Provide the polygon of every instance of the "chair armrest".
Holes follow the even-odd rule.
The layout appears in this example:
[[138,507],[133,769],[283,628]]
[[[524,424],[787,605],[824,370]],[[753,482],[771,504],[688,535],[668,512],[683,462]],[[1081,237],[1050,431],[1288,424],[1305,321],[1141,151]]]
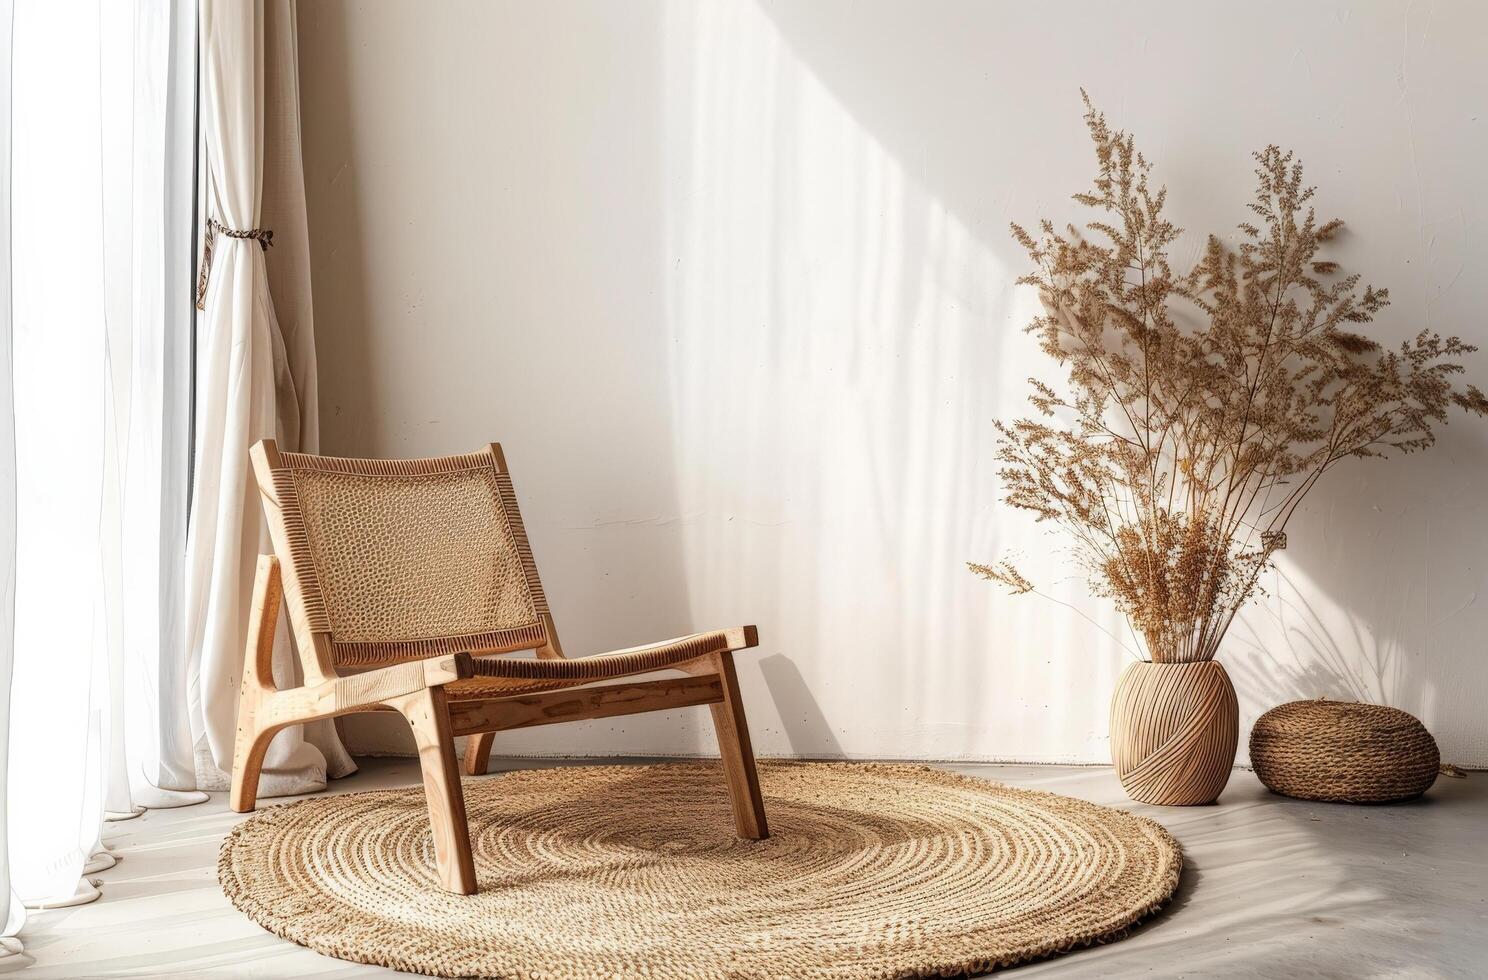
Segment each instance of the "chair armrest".
[[729,641],[728,651],[735,651],[757,647],[759,642],[757,625],[745,625],[728,629],[724,631]]
[[264,686],[258,722],[261,728],[333,716],[362,708],[370,708],[386,701],[473,676],[473,660],[469,654],[462,652],[378,668],[351,675],[331,678],[321,683],[281,690]]
[[722,648],[715,647],[707,652],[728,652],[752,648],[758,645],[758,628],[752,624],[719,630],[711,630],[637,646],[607,651],[579,659],[593,659],[618,657],[666,649],[691,641],[722,634],[725,643]]
[[428,659],[392,665],[333,679],[334,710],[340,712],[354,707],[373,704],[470,677],[474,674],[473,659],[469,653],[462,652]]

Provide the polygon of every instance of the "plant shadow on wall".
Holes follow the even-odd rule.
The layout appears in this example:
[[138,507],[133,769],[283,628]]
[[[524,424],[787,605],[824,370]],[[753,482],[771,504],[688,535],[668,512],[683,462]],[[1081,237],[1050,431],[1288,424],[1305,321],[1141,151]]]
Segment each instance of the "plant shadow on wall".
[[[1430,726],[1450,753],[1481,743],[1471,714],[1460,718],[1450,705],[1475,704],[1483,681],[1482,657],[1461,656],[1476,648],[1481,626],[1475,623],[1482,569],[1480,481],[1474,477],[1488,459],[1488,441],[1480,426],[1448,425],[1439,432],[1439,442],[1421,462],[1435,467],[1435,478],[1423,475],[1424,465],[1347,460],[1299,510],[1287,549],[1264,579],[1266,593],[1230,633],[1225,659],[1252,693],[1268,697],[1257,709],[1295,698],[1327,697],[1401,706],[1425,718],[1452,717],[1456,727]],[[1469,366],[1475,373],[1482,360],[1475,357]]]
[[1382,704],[1421,702],[1422,673],[1407,670],[1406,653],[1414,632],[1391,618],[1384,629],[1366,626],[1358,617],[1337,618],[1281,567],[1272,573],[1259,615],[1238,618],[1227,639],[1227,661],[1239,684],[1264,704],[1277,704],[1300,697],[1315,697]]

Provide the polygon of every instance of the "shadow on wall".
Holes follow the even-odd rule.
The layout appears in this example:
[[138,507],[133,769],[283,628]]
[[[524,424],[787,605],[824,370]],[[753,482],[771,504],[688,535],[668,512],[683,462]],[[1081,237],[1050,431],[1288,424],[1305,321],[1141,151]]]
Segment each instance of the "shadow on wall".
[[308,220],[310,232],[316,341],[320,364],[321,438],[323,452],[360,457],[375,456],[383,444],[375,406],[381,394],[377,383],[383,371],[373,361],[377,347],[368,341],[368,240],[356,153],[358,145],[352,90],[347,9],[340,3],[318,4],[298,12],[301,47],[314,50],[314,59],[302,59],[302,133]]
[[[964,561],[1021,546],[1043,562],[1053,557],[1044,534],[996,502],[991,419],[1021,409],[1037,350],[1019,332],[1033,300],[1014,290],[1016,248],[1005,236],[1006,217],[962,215],[956,202],[987,193],[987,173],[1007,169],[1007,148],[981,135],[942,155],[960,167],[956,189],[928,186],[879,126],[913,141],[941,122],[900,100],[866,121],[771,16],[750,3],[667,6],[667,150],[670,356],[673,409],[679,444],[678,494],[687,522],[685,550],[695,621],[729,621],[735,609],[760,616],[764,649],[782,651],[796,674],[788,680],[761,664],[779,719],[762,718],[762,750],[818,756],[1073,760],[1101,756],[1106,699],[1123,659],[1116,642],[1036,603],[1002,600],[965,570]],[[1050,589],[1120,631],[1114,612],[1090,604],[1078,582],[1059,582]],[[880,66],[867,60],[848,67],[871,76]],[[1079,139],[1079,112],[1071,111],[1068,130]]]
[[[730,281],[679,283],[673,313],[683,332],[679,375],[729,348],[763,385],[728,409],[755,413],[752,428],[684,411],[697,401],[679,387],[682,440],[691,425],[800,454],[773,470],[766,459],[754,470],[790,487],[790,505],[771,509],[821,533],[816,549],[772,543],[785,586],[777,604],[794,640],[819,644],[799,662],[815,690],[830,682],[821,646],[854,639],[859,670],[888,670],[884,707],[898,691],[917,717],[905,730],[919,750],[999,754],[997,730],[926,738],[933,695],[949,695],[940,717],[976,718],[960,694],[971,691],[1052,727],[1067,744],[1069,719],[1098,713],[1120,660],[1109,643],[1064,666],[1038,655],[1049,623],[1068,614],[1042,607],[1038,623],[994,624],[978,611],[1011,607],[970,594],[953,579],[967,553],[991,555],[1020,544],[1048,555],[996,501],[989,417],[1021,411],[1026,368],[1020,344],[1005,343],[1022,298],[998,291],[1026,261],[1006,237],[1007,221],[1076,215],[1064,196],[1091,176],[1075,89],[1085,83],[1118,125],[1132,127],[1171,188],[1178,222],[1220,231],[1245,218],[1250,150],[1274,139],[1296,146],[1322,184],[1321,206],[1353,221],[1338,250],[1344,263],[1391,287],[1397,302],[1375,327],[1386,342],[1428,327],[1475,338],[1484,291],[1461,272],[1473,253],[1459,225],[1488,205],[1463,162],[1482,158],[1481,138],[1426,108],[1447,104],[1475,78],[1473,45],[1435,41],[1408,16],[1402,53],[1398,25],[1311,11],[1297,33],[1392,48],[1411,85],[1397,92],[1393,73],[1307,72],[1305,101],[1286,72],[1268,81],[1224,69],[1276,44],[1260,23],[1165,7],[1166,30],[1134,31],[1128,11],[1079,7],[1059,45],[1046,45],[1050,11],[954,0],[929,17],[907,5],[825,0],[809,4],[757,4],[758,19],[737,11],[686,21],[697,41],[689,147],[673,147],[669,160],[691,159],[692,188],[673,247],[744,256],[731,267],[752,287],[756,342],[745,350],[696,326],[697,289],[716,297]],[[1249,719],[1279,701],[1329,694],[1398,705],[1420,715],[1455,752],[1483,762],[1488,744],[1473,707],[1488,691],[1488,659],[1480,656],[1488,504],[1476,490],[1488,477],[1488,431],[1457,417],[1430,454],[1386,461],[1353,461],[1325,481],[1298,518],[1270,600],[1246,614],[1225,648]],[[1378,128],[1410,139],[1415,201],[1402,214],[1379,206],[1401,187],[1387,167],[1343,169]],[[1164,117],[1200,119],[1257,83],[1279,89],[1253,117],[1240,113],[1218,137],[1199,141]],[[1173,54],[1160,70],[1174,77],[1247,78],[1155,91],[1141,66],[1157,47]],[[759,198],[709,212],[710,184],[752,189]],[[1041,676],[977,659],[990,638]],[[683,500],[701,497],[712,507],[739,498],[684,481]],[[1174,264],[1187,265],[1203,242],[1197,233],[1182,242]],[[729,532],[717,527],[688,553],[713,552]],[[726,79],[757,97],[730,102]],[[1469,371],[1488,379],[1488,358],[1477,357]],[[1124,634],[1108,610],[1095,609],[1102,624]],[[727,43],[710,48],[710,29],[726,29]],[[937,668],[916,647],[955,661]],[[844,576],[857,581],[839,593],[826,582]],[[1027,696],[1062,700],[1040,712]],[[825,712],[847,710],[829,689]],[[1079,581],[1064,594],[1082,605]]]
[[[1277,703],[1316,696],[1394,705],[1423,718],[1447,754],[1481,763],[1486,739],[1476,719],[1488,673],[1481,651],[1484,532],[1484,505],[1471,488],[1488,478],[1488,432],[1478,422],[1458,423],[1441,432],[1441,442],[1426,454],[1388,460],[1350,460],[1323,484],[1296,520],[1288,549],[1267,581],[1267,593],[1235,626],[1227,640],[1225,659],[1238,685],[1249,693],[1243,724]],[[1488,360],[1477,358],[1477,370],[1488,376]]]
[[759,669],[776,710],[792,756],[837,759],[846,757],[842,746],[801,672],[790,658],[778,654],[762,657],[759,661]]
[[[300,8],[306,166],[327,453],[416,457],[466,451],[493,439],[502,441],[565,649],[581,655],[746,620],[692,622],[680,549],[684,521],[671,475],[677,467],[668,387],[664,289],[660,15],[615,5],[377,4],[327,0]],[[643,754],[714,751],[707,712],[699,710],[508,733],[496,740],[496,754]],[[403,726],[376,717],[348,722],[349,743],[361,752],[406,751],[410,745]]]

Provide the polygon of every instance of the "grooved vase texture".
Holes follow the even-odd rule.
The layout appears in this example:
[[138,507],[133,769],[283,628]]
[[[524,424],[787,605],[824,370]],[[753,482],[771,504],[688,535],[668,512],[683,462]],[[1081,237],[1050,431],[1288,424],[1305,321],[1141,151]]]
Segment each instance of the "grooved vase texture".
[[1183,663],[1136,662],[1129,665],[1119,679],[1112,701],[1110,728],[1113,763],[1124,788],[1135,801],[1159,805],[1203,805],[1215,802],[1229,780],[1238,744],[1238,703],[1229,677],[1218,661]]
[[220,851],[219,878],[230,901],[269,931],[332,956],[438,976],[581,978],[645,976],[654,980],[935,977],[980,972],[1115,939],[1166,902],[1177,886],[1182,862],[1179,846],[1159,824],[1123,811],[920,766],[765,762],[758,768],[772,835],[762,842],[737,838],[721,769],[716,763],[540,769],[466,781],[465,790],[479,891],[468,897],[439,889],[422,790],[410,789],[321,797],[263,809],[234,828]]
[[1289,702],[1269,710],[1256,721],[1249,740],[1250,757],[1257,776],[1272,792],[1301,799],[1349,803],[1387,803],[1419,797],[1435,782],[1441,761],[1437,743],[1419,720],[1402,710],[1380,705],[1319,700]]

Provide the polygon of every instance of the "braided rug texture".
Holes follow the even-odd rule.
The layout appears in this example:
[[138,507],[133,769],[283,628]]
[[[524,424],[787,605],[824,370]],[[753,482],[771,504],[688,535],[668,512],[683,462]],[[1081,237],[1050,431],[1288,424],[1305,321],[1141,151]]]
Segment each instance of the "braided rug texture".
[[1441,766],[1438,745],[1421,722],[1405,711],[1386,706],[1319,699],[1292,702],[1272,708],[1257,720],[1250,735],[1249,750],[1256,776],[1273,792],[1300,799],[1352,803],[1385,803],[1417,798],[1433,785]]
[[220,850],[219,879],[232,904],[271,932],[334,957],[438,976],[527,979],[648,977],[653,980],[941,977],[980,972],[1115,939],[1166,902],[1177,886],[1182,862],[1178,843],[1154,821],[1091,803],[918,766],[764,762],[759,768],[772,837],[759,843],[736,838],[722,771],[716,763],[541,769],[464,783],[480,892],[465,898],[438,889],[423,790],[395,790],[321,797],[264,809],[234,828]]

